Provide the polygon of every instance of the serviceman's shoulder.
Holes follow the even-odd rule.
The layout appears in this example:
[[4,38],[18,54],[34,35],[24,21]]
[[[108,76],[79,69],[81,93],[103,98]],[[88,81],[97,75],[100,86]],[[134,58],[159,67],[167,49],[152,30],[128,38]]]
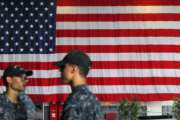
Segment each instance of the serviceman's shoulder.
[[82,105],[83,104],[89,105],[87,104],[91,105],[99,101],[97,99],[96,97],[92,92],[87,89],[84,90],[78,91],[79,92],[75,94],[74,99],[73,101],[77,102]]

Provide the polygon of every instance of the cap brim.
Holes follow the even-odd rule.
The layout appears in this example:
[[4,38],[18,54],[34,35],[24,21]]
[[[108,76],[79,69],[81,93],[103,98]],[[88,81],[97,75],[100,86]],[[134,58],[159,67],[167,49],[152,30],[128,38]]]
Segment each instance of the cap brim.
[[25,71],[26,76],[32,76],[33,75],[33,71]]

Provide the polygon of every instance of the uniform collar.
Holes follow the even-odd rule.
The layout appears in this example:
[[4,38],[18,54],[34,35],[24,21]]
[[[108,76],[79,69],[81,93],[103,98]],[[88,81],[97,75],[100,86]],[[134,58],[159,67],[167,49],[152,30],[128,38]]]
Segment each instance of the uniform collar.
[[75,92],[80,90],[87,89],[87,85],[80,85],[72,88],[72,92]]

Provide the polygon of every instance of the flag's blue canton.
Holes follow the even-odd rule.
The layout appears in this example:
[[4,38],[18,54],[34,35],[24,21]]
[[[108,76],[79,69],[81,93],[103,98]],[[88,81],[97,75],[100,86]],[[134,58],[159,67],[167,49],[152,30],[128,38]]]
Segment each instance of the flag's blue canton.
[[55,17],[56,11],[56,0],[0,0],[0,54],[23,53],[50,53],[54,51],[55,45],[55,27],[56,21]]

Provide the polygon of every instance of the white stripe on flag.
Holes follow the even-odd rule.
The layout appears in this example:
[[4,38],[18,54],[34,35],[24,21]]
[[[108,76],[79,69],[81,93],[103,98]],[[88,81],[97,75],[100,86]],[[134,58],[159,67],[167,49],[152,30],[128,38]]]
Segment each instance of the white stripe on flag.
[[62,58],[65,54],[63,55],[62,53],[61,55],[55,54],[1,54],[0,57],[0,61],[3,62],[48,62],[46,61],[51,62],[56,61],[60,59],[62,59]]
[[74,7],[69,6],[63,7],[65,6],[58,6],[57,9],[57,14],[98,14],[96,13],[103,14],[115,14],[120,13],[124,14],[141,13],[180,13],[180,7],[178,6],[116,6],[118,7],[114,6],[109,6],[105,7],[99,6],[93,7],[95,6],[88,6],[82,7],[78,6]]
[[139,94],[148,93],[146,94],[151,93],[179,93],[180,91],[180,86],[166,85],[147,85],[143,86],[135,85],[118,85],[104,86],[98,85],[100,86],[93,85],[95,86],[90,86],[90,90],[95,93],[98,94],[108,94],[125,93],[132,93],[136,94],[141,93]]
[[130,21],[126,22],[122,21],[124,22],[57,22],[56,25],[56,29],[62,29],[60,30],[67,29],[77,29],[75,30],[82,29],[80,30],[87,29],[105,29],[180,29],[180,22],[178,21],[145,21]]
[[[89,74],[88,77],[130,77],[128,76],[135,77],[180,77],[180,69],[92,69]],[[33,70],[34,74],[33,74],[32,78],[59,78],[60,76],[60,72],[57,70]],[[2,77],[3,71],[3,70],[0,70],[0,74]]]
[[[143,86],[139,85],[110,85],[112,86],[104,85],[92,85],[88,87],[93,93],[98,94],[119,94],[123,93],[124,94],[128,93],[135,94],[145,94],[162,93],[180,93],[180,86],[170,85],[147,85]],[[29,94],[42,94],[40,95],[47,94],[45,95],[52,94],[62,94],[71,93],[71,89],[70,86],[66,85],[62,86],[27,86],[26,89],[26,93]],[[3,89],[1,85],[0,90],[1,90],[0,92],[4,91],[4,87]]]
[[180,37],[84,37],[86,38],[82,37],[60,37],[56,39],[56,44],[59,45],[180,45]]
[[[160,61],[158,60],[176,61],[180,61],[180,53],[171,53],[167,52],[169,53],[88,53],[92,61],[138,61],[138,60],[143,61],[152,60],[150,61],[156,60]],[[65,53],[61,53],[57,54],[47,54],[49,55],[41,54],[37,54],[39,55],[33,54],[27,54],[19,55],[21,54],[13,55],[0,55],[0,61],[3,62],[52,62],[60,60],[67,54]]]

